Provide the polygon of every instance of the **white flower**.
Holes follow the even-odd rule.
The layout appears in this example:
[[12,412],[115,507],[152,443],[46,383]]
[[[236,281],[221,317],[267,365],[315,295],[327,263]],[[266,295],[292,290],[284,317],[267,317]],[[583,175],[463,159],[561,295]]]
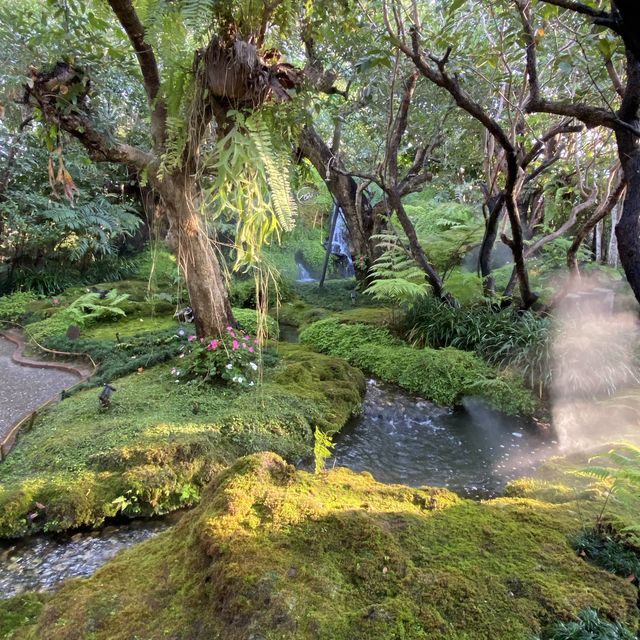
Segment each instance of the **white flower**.
[[250,362],[249,365],[254,371],[258,369],[258,367],[256,363],[254,362]]
[[233,364],[231,362],[226,365],[227,370],[228,369],[232,369],[233,368]]
[[254,386],[255,383],[252,381],[249,383],[249,386]]

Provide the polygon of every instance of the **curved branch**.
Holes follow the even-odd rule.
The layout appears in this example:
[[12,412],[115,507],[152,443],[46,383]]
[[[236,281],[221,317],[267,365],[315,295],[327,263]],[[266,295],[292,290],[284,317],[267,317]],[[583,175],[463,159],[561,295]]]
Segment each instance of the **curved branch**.
[[609,214],[620,199],[626,187],[626,183],[622,177],[618,177],[618,181],[608,197],[596,210],[592,215],[578,231],[570,247],[567,252],[567,263],[571,271],[577,274],[579,270],[577,258],[577,253],[582,243],[595,226]]
[[145,30],[136,12],[131,0],[108,0],[109,4],[128,37],[136,54],[143,78],[144,86],[151,111],[151,132],[155,147],[160,148],[164,142],[166,135],[166,105],[161,93],[161,81],[157,63],[153,49],[145,39]]
[[[536,40],[530,14],[529,4],[528,0],[514,0],[519,12],[526,42],[526,69],[530,86],[530,97],[524,109],[529,113],[539,112],[554,114],[566,117],[578,119],[590,128],[602,126],[615,130],[625,129],[640,138],[640,130],[622,119],[614,111],[580,103],[561,101],[553,101],[546,99],[541,96],[537,64]],[[571,0],[541,0],[545,2],[583,13],[576,7],[581,6],[587,7]],[[591,12],[602,13],[595,10]]]

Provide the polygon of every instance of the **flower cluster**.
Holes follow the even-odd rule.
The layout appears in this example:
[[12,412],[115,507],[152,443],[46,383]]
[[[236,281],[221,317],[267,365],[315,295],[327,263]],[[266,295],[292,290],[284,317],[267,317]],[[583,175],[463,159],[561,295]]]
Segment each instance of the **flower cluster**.
[[177,381],[198,379],[212,382],[218,380],[224,380],[242,386],[251,387],[255,385],[256,375],[259,367],[256,361],[258,346],[258,340],[245,333],[228,326],[224,336],[212,339],[198,339],[194,336],[188,336],[190,358],[185,359],[186,368],[180,369],[175,367],[170,371]]

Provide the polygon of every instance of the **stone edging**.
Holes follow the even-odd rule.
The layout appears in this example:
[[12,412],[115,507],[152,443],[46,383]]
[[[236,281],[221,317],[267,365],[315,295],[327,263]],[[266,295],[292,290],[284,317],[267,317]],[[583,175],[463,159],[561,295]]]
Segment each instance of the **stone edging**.
[[29,411],[12,426],[8,433],[0,443],[0,463],[4,459],[14,445],[19,432],[27,425],[31,427],[38,413],[45,408],[61,400],[61,393],[73,388],[89,379],[94,374],[69,364],[38,361],[26,358],[24,354],[25,343],[21,335],[10,331],[0,331],[1,336],[17,346],[10,359],[17,365],[26,367],[55,369],[73,374],[79,378],[78,382],[56,394],[35,408]]

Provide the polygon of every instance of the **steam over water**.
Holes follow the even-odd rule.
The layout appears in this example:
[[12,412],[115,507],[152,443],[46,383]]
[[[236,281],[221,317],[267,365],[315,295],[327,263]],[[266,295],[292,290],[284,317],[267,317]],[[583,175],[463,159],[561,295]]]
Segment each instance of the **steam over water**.
[[[614,311],[613,291],[588,284],[583,280],[575,285],[572,292],[563,299],[556,312],[557,331],[553,344],[553,422],[562,451],[587,449],[602,443],[625,439],[636,439],[638,432],[640,397],[638,363],[639,326],[637,318],[631,313]],[[636,396],[635,402],[630,402],[631,394]]]

